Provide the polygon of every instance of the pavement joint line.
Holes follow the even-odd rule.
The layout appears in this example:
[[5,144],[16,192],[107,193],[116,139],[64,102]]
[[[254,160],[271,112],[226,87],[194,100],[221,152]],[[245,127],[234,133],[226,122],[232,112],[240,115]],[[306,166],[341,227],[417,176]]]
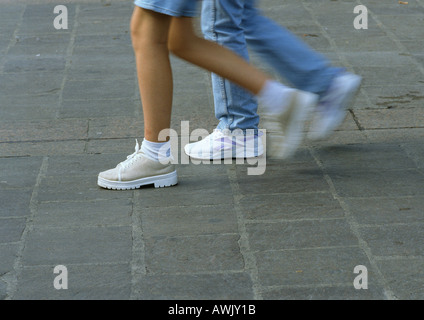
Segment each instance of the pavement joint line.
[[[66,263],[66,267],[71,267],[92,266],[104,266],[125,265],[129,265],[129,261],[105,261],[101,262],[94,262],[80,263],[68,262]],[[29,269],[44,268],[54,267],[56,264],[54,263],[50,263],[52,264],[42,264],[26,265],[21,268],[25,269]]]
[[388,283],[380,269],[372,253],[371,249],[361,235],[360,231],[360,227],[358,223],[352,214],[349,207],[341,196],[339,196],[336,188],[330,176],[326,172],[326,170],[322,162],[312,148],[310,148],[311,155],[313,156],[317,164],[321,169],[324,175],[324,177],[333,195],[334,199],[338,201],[343,210],[345,214],[346,220],[349,225],[352,232],[356,237],[358,241],[359,246],[363,251],[367,257],[372,268],[375,272],[377,277],[376,281],[380,282],[383,287],[385,296],[389,300],[397,300],[397,297],[391,289]]
[[6,50],[2,56],[0,56],[0,74],[5,74],[4,71],[4,66],[8,52],[10,51],[10,48],[14,46],[16,42],[17,36],[23,20],[23,15],[26,9],[26,5],[24,5],[19,17],[19,21],[13,33],[6,49]]
[[409,149],[405,146],[405,143],[400,144],[400,146],[403,150],[409,159],[414,163],[417,168],[419,168],[419,161],[416,156],[415,157]]
[[303,284],[281,285],[277,285],[263,286],[261,291],[264,293],[276,290],[287,289],[306,289],[321,288],[334,287],[345,288],[350,288],[352,287],[352,283],[344,282],[340,282],[338,283],[327,283],[307,284]]
[[15,294],[17,290],[18,279],[19,279],[23,267],[22,262],[23,254],[25,249],[27,236],[33,229],[33,222],[34,218],[37,213],[38,209],[38,197],[39,189],[41,182],[45,176],[48,168],[48,157],[43,157],[33,190],[31,197],[29,206],[30,210],[30,215],[26,219],[26,223],[19,242],[19,246],[13,266],[13,275],[11,281],[8,282],[6,300],[13,300]]
[[[405,47],[394,33],[389,30],[372,11],[373,10],[368,10],[368,12],[375,22],[380,26],[383,31],[387,33],[388,36],[396,45],[402,52],[409,52],[409,50]],[[419,63],[410,55],[411,56],[408,56],[409,59],[422,74],[424,75],[424,67]],[[356,0],[357,4],[363,5],[362,1],[360,0]],[[418,3],[422,5],[420,2]]]
[[407,255],[403,256],[375,256],[375,259],[379,261],[385,261],[402,260],[407,260],[411,259],[416,260],[423,260],[424,262],[424,257],[422,256],[416,256]]
[[398,222],[390,223],[370,224],[358,224],[358,227],[361,228],[378,228],[393,227],[412,226],[424,226],[424,222],[418,221],[414,221],[416,222]]
[[67,81],[67,78],[68,72],[71,66],[71,59],[74,47],[78,26],[78,17],[80,10],[80,6],[78,3],[75,7],[75,12],[73,28],[70,35],[70,39],[68,45],[65,55],[65,68],[63,72],[63,77],[62,82],[60,87],[60,91],[58,99],[58,107],[56,111],[56,119],[60,118],[60,114],[62,110],[63,106],[63,94],[65,85]]
[[358,245],[345,245],[341,246],[325,246],[305,247],[300,247],[286,248],[274,249],[256,250],[252,250],[252,253],[256,254],[259,253],[281,252],[300,251],[315,251],[326,250],[335,249],[356,248],[360,248],[360,246]]
[[150,276],[193,276],[200,275],[219,275],[240,274],[245,274],[246,272],[245,270],[241,269],[235,269],[233,270],[229,269],[224,269],[226,270],[203,271],[199,271],[179,272],[158,272],[150,271],[143,276],[143,277]]
[[252,282],[253,296],[254,300],[262,300],[263,298],[260,292],[261,285],[259,279],[259,273],[256,258],[252,251],[250,247],[249,240],[249,236],[246,227],[246,222],[242,211],[240,202],[243,197],[242,197],[239,185],[237,179],[237,173],[234,165],[227,167],[228,178],[230,183],[234,201],[234,209],[236,213],[237,222],[239,233],[239,245],[240,251],[244,261],[244,267],[247,272],[250,276]]
[[248,224],[272,224],[287,223],[308,222],[319,222],[330,221],[345,220],[345,218],[343,217],[334,217],[332,218],[311,218],[291,219],[283,219],[285,218],[279,219],[268,219],[270,220],[262,219],[256,219],[258,220],[252,219],[245,219],[245,223]]
[[236,232],[230,232],[216,233],[210,233],[193,234],[185,235],[161,235],[163,234],[145,236],[144,238],[147,239],[152,239],[158,237],[162,237],[170,239],[170,238],[175,239],[180,239],[199,238],[213,237],[222,236],[240,236],[240,234]]
[[142,279],[147,273],[146,257],[143,226],[142,221],[141,214],[135,212],[135,190],[132,193],[132,208],[131,212],[132,238],[132,256],[130,264],[131,266],[131,287],[130,300],[137,300],[137,294],[136,285],[140,283]]

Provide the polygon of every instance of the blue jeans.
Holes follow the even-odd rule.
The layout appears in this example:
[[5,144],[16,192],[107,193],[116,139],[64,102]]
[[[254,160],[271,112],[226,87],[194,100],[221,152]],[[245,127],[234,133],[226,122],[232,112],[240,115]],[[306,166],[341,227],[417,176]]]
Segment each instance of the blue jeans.
[[[295,88],[321,95],[328,89],[334,76],[342,70],[332,67],[328,61],[289,31],[263,15],[256,7],[256,0],[203,0],[201,19],[202,31],[206,39],[214,41],[232,50],[248,61],[248,47],[273,68],[279,74],[293,84]],[[218,129],[258,129],[259,117],[257,113],[257,102],[251,94],[231,82],[212,73],[212,81],[215,109],[215,116],[219,120]]]

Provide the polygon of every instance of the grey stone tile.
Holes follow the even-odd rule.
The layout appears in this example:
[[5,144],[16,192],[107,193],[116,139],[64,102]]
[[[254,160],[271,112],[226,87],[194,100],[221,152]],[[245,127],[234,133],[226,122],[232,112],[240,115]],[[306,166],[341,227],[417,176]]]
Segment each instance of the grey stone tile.
[[248,233],[251,250],[257,251],[268,250],[294,249],[320,247],[343,246],[353,246],[358,245],[358,240],[351,230],[347,222],[343,219],[337,219],[335,220],[322,220],[302,221],[263,223],[249,223],[246,227]]
[[189,236],[211,234],[238,233],[238,228],[236,214],[232,205],[220,205],[218,204],[213,206],[189,206],[181,208],[172,207],[158,208],[140,208],[135,205],[135,212],[141,215],[143,234],[145,237],[168,236],[175,236],[182,235]]
[[42,159],[39,157],[19,157],[17,158],[0,158],[0,188],[26,188],[31,187],[35,184],[37,175],[38,175],[41,164]]
[[314,193],[302,193],[280,194],[275,194],[269,195],[265,194],[255,195],[244,195],[240,202],[241,209],[245,218],[251,220],[265,220],[281,219],[285,220],[304,219],[342,218],[344,214],[343,210],[338,203],[329,192],[316,192]]
[[[63,76],[61,73],[52,73],[30,72],[32,73],[19,74],[21,73],[13,74],[4,74],[0,75],[0,81],[2,85],[0,89],[0,95],[23,95],[28,94],[43,95],[51,93],[60,90],[61,83]],[[22,88],[25,88],[25,91],[22,91]]]
[[363,145],[355,144],[357,145],[331,146],[317,150],[316,153],[325,169],[341,169],[354,170],[379,169],[383,170],[388,169],[405,169],[416,168],[415,164],[407,155],[401,146],[394,144],[369,144]]
[[106,48],[95,43],[91,43],[91,46],[77,46],[73,48],[71,60],[71,69],[81,67],[80,70],[83,76],[84,74],[82,68],[90,65],[98,67],[104,67],[105,69],[111,67],[120,67],[123,71],[126,65],[130,65],[135,72],[135,62],[134,53],[132,47],[124,46],[111,46]]
[[49,142],[50,141],[44,142],[37,141],[33,142],[5,143],[0,143],[0,155],[8,157],[13,156],[13,157],[30,156],[48,156],[55,155],[76,154],[80,154],[84,153],[85,149],[86,141],[66,141],[66,148],[63,147],[63,141]]
[[[199,177],[187,176],[179,177],[179,181],[177,186],[162,189],[144,188],[135,193],[135,204],[141,208],[158,207],[172,207],[176,206],[181,207],[194,205],[205,205],[228,204],[233,204],[233,197],[231,188],[227,177],[223,175],[217,175],[203,179]],[[208,197],[204,197],[206,193]]]
[[0,243],[16,242],[20,240],[26,225],[26,220],[23,218],[4,218],[6,219],[1,219],[0,232]]
[[42,180],[38,194],[38,201],[83,201],[115,199],[126,199],[132,197],[132,190],[117,192],[111,190],[103,189],[97,185],[97,173],[96,175],[80,176],[51,176]]
[[117,164],[117,160],[121,158],[120,156],[116,155],[88,155],[85,154],[81,155],[77,155],[55,156],[49,157],[48,162],[48,169],[46,175],[48,177],[56,177],[60,179],[61,176],[78,176],[82,177],[85,176],[97,177],[97,174],[104,169],[105,164],[112,163],[115,167]]
[[2,110],[1,110],[0,114],[2,121],[6,121],[10,120],[14,121],[25,120],[37,120],[54,119],[56,115],[57,103],[49,105],[33,106],[35,105],[14,105],[10,104],[2,106]]
[[[424,168],[424,148],[422,144],[418,142],[419,143],[405,143],[403,146],[407,153],[410,158],[416,163],[419,168]],[[424,133],[423,136],[424,138]]]
[[369,52],[365,51],[366,52],[344,52],[343,54],[349,61],[353,66],[361,67],[372,67],[401,66],[405,65],[411,67],[412,62],[410,56],[403,55],[397,52],[392,52],[382,51],[384,52],[373,51]]
[[368,259],[361,249],[356,247],[348,247],[346,248],[338,248],[273,251],[257,252],[256,258],[259,274],[259,280],[262,286],[283,286],[294,285],[301,286],[305,285],[310,286],[326,285],[328,286],[344,284],[352,284],[352,290],[354,290],[353,284],[356,274],[353,273],[355,266],[360,265],[368,266],[368,287],[377,286],[375,275],[369,267]]
[[91,35],[80,35],[82,34],[77,35],[74,43],[75,47],[84,46],[99,46],[103,47],[126,46],[131,47],[132,45],[131,38],[128,32],[124,32],[113,34],[109,33],[105,35],[97,35],[99,34]]
[[387,224],[404,223],[410,223],[423,222],[424,218],[423,214],[424,202],[424,196],[417,196],[415,197],[404,197],[382,198],[374,198],[356,199],[352,198],[344,199],[344,201],[349,206],[349,210],[359,225],[375,224],[379,224],[383,225]]
[[3,71],[7,73],[33,72],[53,72],[62,73],[65,68],[65,59],[61,57],[55,55],[52,57],[42,56],[44,57],[36,57],[25,55],[15,55],[12,57],[7,58],[3,68]]
[[[120,162],[124,160],[126,155],[128,155],[134,152],[134,148],[136,143],[135,138],[126,138],[122,139],[90,139],[87,143],[86,149],[86,153],[91,154],[106,154],[110,155],[115,154],[119,154],[116,159],[116,161]],[[118,164],[116,163],[110,162],[111,166]]]
[[383,196],[387,197],[396,196],[405,196],[422,195],[424,191],[421,187],[424,182],[424,175],[420,174],[419,171],[411,169],[405,170],[387,171],[389,170],[373,171],[363,171],[365,170],[357,171],[338,170],[334,169],[328,173],[331,178],[338,194],[343,197],[364,197]]
[[[52,3],[38,4],[33,4],[29,3],[25,5],[25,10],[23,14],[23,19],[26,20],[35,20],[35,19],[43,21],[44,20],[48,20],[53,23],[55,17],[54,10],[56,4]],[[68,13],[68,20],[74,20],[75,4],[69,3],[66,5]]]
[[373,285],[373,287],[366,289],[355,289],[353,285],[338,286],[313,286],[304,288],[292,287],[277,289],[272,289],[261,294],[265,300],[385,300],[386,296],[383,289],[379,286]]
[[241,273],[221,274],[205,274],[171,275],[151,275],[143,276],[140,282],[135,287],[137,299],[146,300],[196,300],[200,299],[235,300],[253,299],[252,283],[248,274],[239,272]]
[[392,143],[396,142],[401,143],[418,143],[423,140],[424,134],[424,128],[403,128],[401,129],[386,129],[368,130],[364,131],[368,141],[371,143]]
[[[114,61],[107,62],[107,56],[103,56],[102,60],[98,61],[99,57],[93,56],[95,57],[84,55],[84,60],[81,59],[77,62],[75,62],[73,57],[70,67],[67,71],[67,79],[70,81],[75,80],[79,81],[88,80],[113,79],[126,80],[132,79],[134,82],[134,92],[137,93],[138,88],[135,79],[135,63],[131,62],[131,58],[127,58],[121,63],[114,63],[118,57],[113,57]],[[141,110],[140,99],[138,95],[133,95],[138,103]],[[97,60],[97,62],[93,61],[94,62],[89,61],[90,59]]]
[[365,86],[373,85],[372,86],[378,85],[379,86],[386,85],[390,85],[394,86],[400,83],[403,85],[412,85],[410,86],[418,85],[420,81],[424,81],[424,75],[420,73],[416,72],[416,65],[411,63],[410,65],[396,66],[367,66],[362,68],[358,66],[357,71],[363,78],[362,84]]
[[423,242],[422,224],[408,224],[406,225],[402,224],[400,225],[384,225],[372,227],[361,227],[360,232],[363,238],[367,243],[371,250],[373,255],[378,256],[401,256],[405,257],[412,256],[424,256],[424,249],[421,245]]
[[22,264],[26,266],[47,265],[51,264],[56,265],[96,263],[123,262],[129,261],[131,258],[132,241],[131,228],[127,226],[118,227],[87,227],[83,228],[79,227],[65,228],[34,228],[27,235],[25,248],[23,253]]
[[85,19],[80,17],[78,25],[78,34],[83,35],[89,35],[93,34],[94,35],[107,34],[111,32],[119,34],[124,33],[128,33],[130,28],[130,15],[127,19],[125,18],[116,18],[110,17],[108,20],[101,16],[98,16],[93,19]]
[[0,299],[4,300],[5,298],[6,300],[7,294],[7,285],[0,277]]
[[145,253],[146,269],[148,274],[167,274],[199,272],[236,271],[241,271],[244,265],[242,256],[238,244],[239,236],[235,234],[226,234],[224,235],[209,235],[182,237],[153,237],[145,239]]
[[[392,14],[394,15],[379,15],[379,18],[384,25],[392,32],[398,37],[403,40],[422,39],[424,36],[424,31],[420,28],[416,28],[416,26],[422,24],[424,21],[424,14],[404,15]],[[411,27],[415,31],[411,33]],[[418,9],[422,11],[422,7]]]
[[116,19],[123,19],[127,18],[128,22],[132,13],[133,7],[131,3],[125,2],[113,2],[110,6],[106,6],[98,2],[98,3],[81,4],[80,8],[79,19],[82,21],[86,21]]
[[325,191],[328,190],[328,186],[323,176],[323,173],[318,169],[298,169],[293,171],[280,171],[272,172],[267,170],[264,175],[258,176],[247,176],[249,175],[238,176],[238,181],[242,195],[251,195],[275,193],[286,193],[309,192]]
[[31,142],[43,140],[52,141],[87,139],[88,125],[88,119],[58,119],[54,120],[48,119],[40,119],[42,120],[10,121],[1,123],[0,130],[3,142]]
[[24,17],[19,27],[18,31],[18,35],[26,35],[24,36],[34,35],[59,34],[63,34],[70,33],[74,26],[76,20],[73,16],[73,12],[68,7],[68,29],[56,29],[54,25],[55,18],[59,15],[53,13],[54,6],[50,9],[51,8],[46,9],[45,16],[44,18],[34,14],[33,16]]
[[0,263],[0,275],[2,276],[7,273],[13,270],[13,266],[18,253],[18,244],[0,244],[0,254],[1,258]]
[[62,56],[66,54],[69,45],[70,39],[70,33],[68,32],[64,33],[60,32],[60,33],[37,35],[18,35],[13,46],[12,45],[8,53],[10,55],[23,54],[35,57],[42,57],[45,55],[51,56],[52,55],[58,55]]
[[[418,85],[389,85],[383,86],[379,85],[365,86],[361,88],[367,95],[370,101],[370,108],[387,109],[398,109],[403,110],[416,107],[420,107],[424,98],[424,91],[423,86]],[[408,111],[404,111],[405,115],[406,115]],[[413,122],[413,119],[409,120]]]
[[24,188],[26,189],[22,189],[16,190],[17,189],[3,190],[1,191],[0,196],[1,209],[0,210],[0,217],[24,217],[29,215],[30,213],[29,205],[32,194],[32,189],[28,188]]
[[424,296],[423,286],[424,276],[423,272],[424,268],[424,259],[406,259],[386,260],[378,261],[378,265],[388,284],[388,285],[399,300],[422,300]]
[[88,201],[80,202],[54,202],[40,203],[37,207],[37,211],[33,219],[34,226],[39,227],[52,227],[59,226],[64,228],[68,228],[90,226],[127,226],[131,225],[132,204],[130,199],[113,199],[111,200]]
[[5,19],[6,20],[1,20],[4,21],[10,19],[10,20],[17,19],[25,9],[25,5],[23,4],[18,4],[14,3],[16,4],[1,4],[0,7],[1,11],[0,17]]
[[[188,164],[181,164],[177,165],[177,168],[179,177],[183,177],[194,176],[198,177],[202,179],[205,178],[207,179],[212,176],[221,175],[227,175],[227,169],[230,164],[218,163],[213,163],[213,161],[208,164],[204,163],[192,162],[192,159],[189,159],[190,163]],[[179,159],[183,159],[181,157],[182,150],[180,150],[179,155]]]
[[97,80],[73,80],[67,81],[63,90],[63,99],[68,100],[78,100],[119,99],[123,99],[134,96],[134,81],[125,79],[117,80],[107,79]]
[[[100,139],[98,138],[107,139],[132,138],[136,138],[140,139],[140,144],[142,140],[140,137],[143,137],[143,129],[144,123],[142,119],[129,116],[124,117],[116,117],[98,118],[90,119],[89,124],[88,138],[93,139]],[[134,144],[135,146],[135,140],[133,140]],[[132,147],[130,151],[134,150]]]
[[[45,115],[43,108],[53,109],[58,107],[59,103],[59,95],[60,89],[48,93],[42,94],[35,94],[31,95],[24,92],[18,92],[14,95],[7,95],[2,97],[1,106],[9,111],[10,108],[17,107],[16,120],[26,120],[26,113],[32,110],[39,110],[41,114]],[[31,115],[35,117],[35,112],[32,112]],[[8,120],[5,116],[5,118],[2,117],[1,119]],[[2,116],[7,114],[6,113],[1,113]],[[25,112],[18,113],[18,111],[23,111]],[[18,117],[20,114],[21,118]]]
[[113,99],[99,100],[92,99],[88,100],[63,100],[59,114],[59,118],[99,118],[103,117],[126,116],[133,114],[136,107],[138,106],[133,99]]
[[55,289],[54,284],[55,277],[60,275],[54,273],[55,264],[43,266],[29,267],[24,267],[21,275],[18,281],[17,291],[14,296],[14,300],[129,300],[131,291],[131,268],[127,263],[121,264],[99,265],[65,265],[68,273],[68,289]]
[[[372,51],[387,52],[391,52],[399,50],[397,44],[388,36],[384,36],[377,34],[370,36],[365,32],[365,33],[362,32],[360,37],[335,38],[334,41],[336,46],[339,51],[346,52],[355,52]],[[351,19],[352,27],[349,26],[349,28],[354,29],[353,25],[353,21]],[[338,28],[334,28],[334,32],[340,29]],[[364,84],[366,83],[364,80]]]

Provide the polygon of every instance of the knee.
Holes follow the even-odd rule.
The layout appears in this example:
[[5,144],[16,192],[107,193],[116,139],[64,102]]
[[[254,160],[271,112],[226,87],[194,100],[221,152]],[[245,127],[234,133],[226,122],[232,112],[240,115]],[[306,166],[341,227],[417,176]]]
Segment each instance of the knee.
[[138,8],[133,14],[130,24],[130,31],[132,43],[134,50],[137,51],[147,48],[157,46],[167,46],[167,33],[166,22],[164,25],[161,20],[152,13],[148,11]]
[[170,36],[168,40],[168,50],[174,55],[182,58],[185,57],[190,50],[190,46],[192,43],[193,39],[189,39],[186,35],[180,35],[176,36],[170,35]]
[[184,49],[184,41],[180,38],[179,40],[178,38],[171,35],[170,34],[167,45],[168,46],[168,50],[173,54],[180,57]]

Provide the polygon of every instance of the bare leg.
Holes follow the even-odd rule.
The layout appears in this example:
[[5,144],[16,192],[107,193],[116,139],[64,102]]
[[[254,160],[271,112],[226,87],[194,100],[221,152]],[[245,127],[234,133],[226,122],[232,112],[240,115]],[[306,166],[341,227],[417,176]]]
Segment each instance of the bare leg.
[[217,74],[243,87],[256,95],[260,92],[266,81],[271,79],[268,75],[251,65],[243,59],[229,50],[213,42],[211,42],[197,36],[193,29],[192,18],[182,17],[177,18],[173,17],[169,34],[169,48],[172,53],[181,58],[200,67]]
[[142,9],[136,6],[133,13],[131,21],[131,30],[132,42],[135,55],[139,87],[143,109],[144,121],[144,138],[152,142],[158,142],[158,138],[159,132],[164,129],[170,128],[172,105],[173,85],[171,65],[169,60],[168,41],[168,33],[171,21],[171,17],[147,10]]

